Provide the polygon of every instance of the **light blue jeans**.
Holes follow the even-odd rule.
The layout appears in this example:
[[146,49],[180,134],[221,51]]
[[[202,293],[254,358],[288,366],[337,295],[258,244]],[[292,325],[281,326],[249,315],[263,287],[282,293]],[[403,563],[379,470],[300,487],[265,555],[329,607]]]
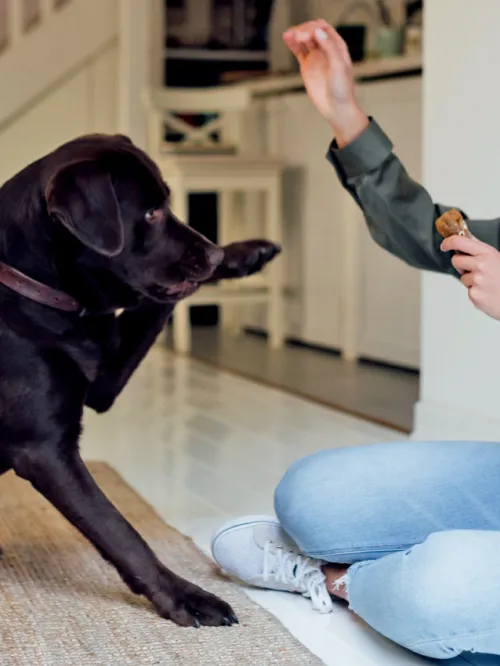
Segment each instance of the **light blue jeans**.
[[307,555],[334,563],[348,564],[347,587],[351,609],[382,635],[415,652],[453,665],[500,666],[500,443],[441,443],[386,444],[344,448],[325,451],[295,462],[276,489],[275,506],[277,515],[284,528]]

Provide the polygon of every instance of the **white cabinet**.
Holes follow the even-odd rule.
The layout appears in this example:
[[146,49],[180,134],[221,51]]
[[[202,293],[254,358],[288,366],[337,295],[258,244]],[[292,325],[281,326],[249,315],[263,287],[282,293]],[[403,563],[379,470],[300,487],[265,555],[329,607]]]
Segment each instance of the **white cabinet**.
[[280,120],[277,124],[280,129],[280,152],[285,158],[288,167],[284,180],[285,219],[286,234],[284,247],[287,281],[292,297],[289,302],[296,303],[289,308],[289,335],[317,345],[338,348],[342,346],[340,265],[341,257],[342,217],[339,212],[345,194],[325,156],[332,137],[329,127],[318,117],[309,100],[304,94],[296,94],[278,101],[274,112]]
[[[343,224],[341,210],[345,193],[326,158],[327,149],[332,138],[328,125],[320,118],[305,94],[301,92],[296,94],[288,94],[266,100],[261,111],[267,122],[270,151],[282,157],[286,165],[283,183],[284,239],[282,259],[284,263],[287,290],[286,335],[311,344],[338,349],[342,348],[341,287],[342,228]],[[259,305],[245,310],[244,326],[266,328],[265,311]],[[266,138],[257,132],[254,143]],[[250,236],[260,233],[253,224]]]
[[[310,344],[341,350],[349,359],[362,356],[389,363],[415,368],[419,365],[420,274],[377,246],[368,233],[362,213],[342,187],[325,155],[332,137],[330,128],[318,115],[304,92],[269,99],[264,103],[272,151],[283,157],[287,165],[283,191],[285,221],[284,260],[288,292],[287,335]],[[421,176],[421,76],[358,84],[358,93],[365,110],[376,118],[395,144],[395,149],[412,176],[419,180]],[[244,325],[266,328],[264,312],[256,308],[246,312]]]
[[[362,214],[358,213],[359,236],[358,277],[356,343],[357,355],[418,369],[420,345],[420,273],[389,254],[374,243],[365,225]],[[420,182],[422,170],[422,136],[421,123],[422,79],[417,77],[360,85],[360,98],[364,108],[379,122],[394,143],[394,150],[412,177]]]

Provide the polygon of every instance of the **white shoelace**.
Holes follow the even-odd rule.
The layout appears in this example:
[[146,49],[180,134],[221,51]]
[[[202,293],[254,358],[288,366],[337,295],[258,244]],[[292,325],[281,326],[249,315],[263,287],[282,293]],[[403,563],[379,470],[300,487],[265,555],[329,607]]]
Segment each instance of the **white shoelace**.
[[310,599],[314,608],[320,612],[327,613],[332,610],[333,605],[325,583],[325,576],[321,570],[321,563],[294,551],[287,551],[269,540],[264,546],[263,581],[273,580],[277,583],[292,587],[292,591],[297,592]]

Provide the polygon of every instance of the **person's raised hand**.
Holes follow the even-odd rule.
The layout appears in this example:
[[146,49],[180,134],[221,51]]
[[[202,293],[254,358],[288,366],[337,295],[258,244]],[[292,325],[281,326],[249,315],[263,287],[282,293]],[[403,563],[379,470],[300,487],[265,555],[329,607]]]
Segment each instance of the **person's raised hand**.
[[469,298],[476,308],[493,318],[500,320],[500,252],[490,245],[477,239],[454,235],[444,240],[441,246],[441,250],[457,252],[452,259],[452,264],[461,275],[461,281],[468,290]]
[[335,29],[324,20],[315,20],[291,28],[284,33],[283,38],[286,44],[298,60],[303,80],[309,97],[320,113],[332,126],[339,146],[345,145],[357,137],[367,127],[369,120],[358,104],[356,97],[352,63],[347,46]]

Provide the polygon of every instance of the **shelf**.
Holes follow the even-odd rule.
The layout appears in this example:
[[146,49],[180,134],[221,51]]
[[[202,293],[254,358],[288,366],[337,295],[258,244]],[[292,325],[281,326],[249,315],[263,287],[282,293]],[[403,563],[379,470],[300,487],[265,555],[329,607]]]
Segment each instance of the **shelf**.
[[[420,72],[423,66],[422,55],[418,54],[405,55],[385,58],[371,58],[353,65],[354,76],[357,81],[368,81],[374,79],[398,75],[403,76],[415,72]],[[289,74],[272,74],[227,85],[246,87],[254,97],[263,97],[282,94],[305,89],[301,75],[297,73]]]
[[264,51],[250,51],[230,49],[218,50],[213,49],[193,48],[180,47],[178,48],[169,48],[165,49],[164,54],[165,58],[172,60],[189,60],[212,61],[266,62],[269,58],[268,52]]

